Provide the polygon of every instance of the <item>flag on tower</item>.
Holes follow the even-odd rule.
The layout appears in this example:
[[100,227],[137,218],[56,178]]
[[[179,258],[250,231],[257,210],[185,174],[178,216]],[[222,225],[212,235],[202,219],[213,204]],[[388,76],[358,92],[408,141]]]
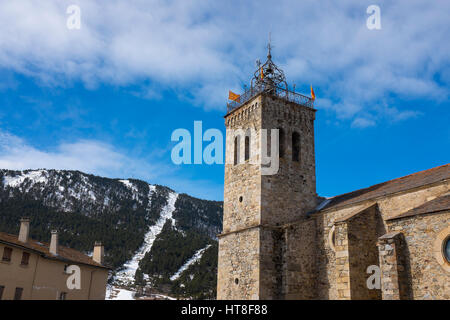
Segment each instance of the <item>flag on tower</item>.
[[240,95],[233,92],[229,90],[229,98],[227,99],[235,101],[239,103],[240,103]]
[[260,70],[260,74],[262,80],[264,77],[263,69],[261,66]]
[[312,87],[312,84],[311,87],[311,96],[314,101],[316,97],[314,91]]

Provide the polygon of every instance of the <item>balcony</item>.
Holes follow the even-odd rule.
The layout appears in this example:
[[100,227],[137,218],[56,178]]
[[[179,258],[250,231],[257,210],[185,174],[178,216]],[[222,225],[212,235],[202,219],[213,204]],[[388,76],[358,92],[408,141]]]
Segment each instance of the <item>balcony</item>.
[[262,92],[266,92],[267,93],[297,104],[310,108],[314,108],[314,100],[311,98],[301,94],[279,87],[271,87],[267,88],[260,86],[258,87],[253,87],[247,90],[242,94],[240,96],[239,102],[233,101],[227,104],[227,114],[238,108],[257,95]]

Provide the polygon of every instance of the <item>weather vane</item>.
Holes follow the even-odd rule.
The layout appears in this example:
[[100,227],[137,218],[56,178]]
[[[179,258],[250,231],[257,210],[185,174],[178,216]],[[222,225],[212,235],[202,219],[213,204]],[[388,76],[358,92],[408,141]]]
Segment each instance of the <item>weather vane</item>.
[[271,32],[269,32],[268,44],[267,49],[268,47],[268,57],[270,60],[271,56],[271,47],[272,49],[271,44]]
[[269,35],[267,48],[268,48],[267,60],[262,66],[259,58],[256,62],[257,69],[251,82],[251,86],[267,92],[274,92],[278,89],[286,90],[288,88],[284,72],[280,69],[273,63],[272,58],[271,51],[273,47],[271,43],[271,34],[269,31]]

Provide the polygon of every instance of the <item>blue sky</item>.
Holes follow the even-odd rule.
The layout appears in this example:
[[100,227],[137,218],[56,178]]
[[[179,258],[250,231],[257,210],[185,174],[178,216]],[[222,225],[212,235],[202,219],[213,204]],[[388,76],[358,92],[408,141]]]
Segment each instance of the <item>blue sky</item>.
[[[268,32],[272,33],[273,59],[284,70],[290,85],[296,83],[297,91],[307,94],[312,83],[316,94],[316,165],[318,194],[332,196],[447,163],[450,157],[449,95],[450,81],[450,45],[448,41],[450,2],[446,1],[279,1],[165,1],[58,1],[0,1],[0,167],[12,169],[43,168],[74,169],[115,178],[137,178],[171,187],[177,191],[208,199],[223,199],[223,165],[174,165],[170,157],[172,132],[179,127],[193,131],[193,121],[203,120],[203,129],[217,128],[223,131],[228,89],[238,92],[249,82],[257,59],[265,60]],[[66,26],[67,6],[77,4],[81,10],[81,30],[69,30]],[[367,30],[367,6],[377,4],[381,10],[381,30]]]

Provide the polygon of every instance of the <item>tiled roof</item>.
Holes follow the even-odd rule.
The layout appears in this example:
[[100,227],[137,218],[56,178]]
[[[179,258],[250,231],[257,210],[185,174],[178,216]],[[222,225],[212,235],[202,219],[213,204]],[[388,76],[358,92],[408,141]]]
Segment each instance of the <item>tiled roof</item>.
[[18,240],[18,236],[6,233],[0,232],[0,242],[8,244],[25,248],[34,251],[39,254],[46,258],[59,260],[65,262],[69,262],[78,263],[102,268],[111,269],[108,267],[100,264],[96,262],[90,257],[76,250],[59,245],[58,248],[58,255],[54,255],[49,252],[49,244],[40,242],[32,239],[29,239],[27,243],[24,243]]
[[444,195],[427,202],[402,214],[391,218],[386,220],[392,220],[401,218],[414,216],[422,214],[433,213],[442,211],[446,210],[450,210],[450,193],[445,195]]
[[395,193],[400,192],[445,180],[450,178],[450,164],[440,166],[430,169],[392,180],[374,185],[370,187],[358,190],[348,193],[340,195],[327,199],[325,205],[323,201],[315,211],[320,211],[339,208],[348,205],[363,201],[368,200]]

